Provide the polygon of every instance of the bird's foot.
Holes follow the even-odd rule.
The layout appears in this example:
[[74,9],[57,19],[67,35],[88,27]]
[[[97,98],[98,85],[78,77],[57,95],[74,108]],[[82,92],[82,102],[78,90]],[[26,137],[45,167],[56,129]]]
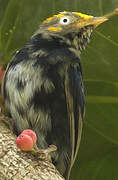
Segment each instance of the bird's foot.
[[47,149],[40,149],[35,145],[34,149],[32,151],[34,155],[39,157],[39,159],[48,159],[46,160],[51,161],[51,158],[49,154],[52,152],[56,151],[57,149],[58,148],[54,145],[50,145]]

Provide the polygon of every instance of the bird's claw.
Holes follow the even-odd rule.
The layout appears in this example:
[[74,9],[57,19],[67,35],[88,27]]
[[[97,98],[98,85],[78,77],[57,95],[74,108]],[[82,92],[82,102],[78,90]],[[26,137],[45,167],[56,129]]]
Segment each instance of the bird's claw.
[[55,145],[51,145],[46,149],[39,149],[36,145],[32,151],[35,156],[37,157],[38,154],[39,159],[48,159],[46,160],[51,161],[51,157],[50,157],[49,153],[53,152],[57,150],[57,148]]
[[40,149],[39,151],[42,153],[48,154],[57,150],[57,147],[55,145],[51,145],[46,149]]

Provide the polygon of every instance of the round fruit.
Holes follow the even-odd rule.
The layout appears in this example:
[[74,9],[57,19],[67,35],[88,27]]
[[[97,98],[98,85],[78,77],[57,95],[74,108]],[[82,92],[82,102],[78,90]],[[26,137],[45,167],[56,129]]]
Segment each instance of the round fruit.
[[28,151],[32,150],[33,146],[34,146],[32,138],[28,135],[24,134],[20,134],[17,138],[16,141],[17,147],[24,151]]
[[37,144],[36,143],[37,138],[36,134],[33,130],[29,129],[25,129],[21,134],[25,134],[30,136],[31,137],[33,141],[33,145]]

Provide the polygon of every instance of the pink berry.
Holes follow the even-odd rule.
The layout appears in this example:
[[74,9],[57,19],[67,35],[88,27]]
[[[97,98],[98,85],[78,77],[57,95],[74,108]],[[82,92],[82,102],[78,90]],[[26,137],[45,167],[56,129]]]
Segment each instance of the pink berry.
[[24,151],[28,151],[32,150],[33,146],[33,141],[31,137],[25,134],[21,134],[17,137],[16,141],[17,147]]
[[37,140],[37,138],[36,134],[33,130],[29,129],[25,129],[21,134],[25,134],[30,136],[31,137],[33,141],[33,145],[35,145]]

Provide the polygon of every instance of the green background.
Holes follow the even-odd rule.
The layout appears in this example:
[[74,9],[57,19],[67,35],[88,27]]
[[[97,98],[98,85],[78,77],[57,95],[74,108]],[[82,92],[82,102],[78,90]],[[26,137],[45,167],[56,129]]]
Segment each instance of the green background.
[[[84,122],[84,126],[83,130],[82,139],[77,159],[72,171],[71,176],[71,180],[118,180],[118,110],[118,16],[114,16],[108,21],[103,24],[95,30],[93,34],[92,39],[86,50],[82,54],[81,61],[83,66],[84,76],[84,80],[87,90],[87,95],[86,116]],[[71,11],[78,11],[83,13],[92,15],[97,16],[101,16],[112,11],[118,7],[118,0],[64,0],[19,0],[0,0],[0,65],[3,65],[9,62],[10,58],[14,52],[23,46],[23,45],[38,27],[41,21],[50,16],[64,10]]]

